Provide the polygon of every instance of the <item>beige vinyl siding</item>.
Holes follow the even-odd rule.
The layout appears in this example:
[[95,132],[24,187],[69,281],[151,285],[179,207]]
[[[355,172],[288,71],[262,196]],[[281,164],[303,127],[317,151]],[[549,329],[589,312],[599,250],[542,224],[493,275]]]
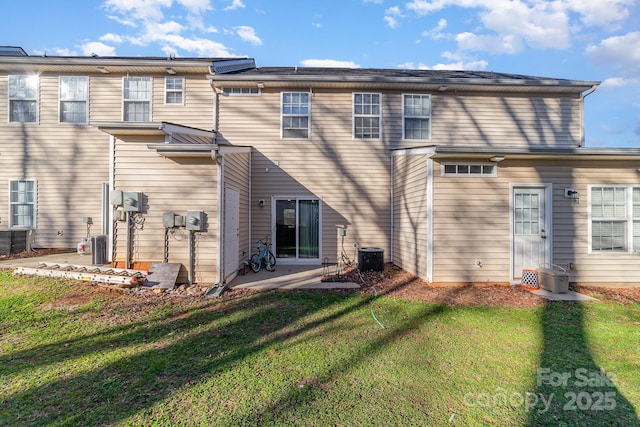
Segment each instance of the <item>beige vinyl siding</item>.
[[[144,206],[142,214],[136,214],[138,221],[133,233],[133,251],[132,262],[163,262],[164,228],[162,222],[162,214],[169,211],[184,216],[187,211],[204,211],[206,215],[206,231],[195,233],[195,280],[199,283],[214,283],[217,279],[217,222],[218,214],[217,165],[209,158],[171,158],[159,156],[155,151],[147,149],[148,140],[117,140],[115,152],[115,188],[124,191],[137,191],[143,193]],[[169,238],[169,262],[183,264],[178,281],[183,283],[187,280],[188,254],[188,231],[184,228],[180,228]],[[125,261],[125,240],[126,226],[124,222],[118,222],[115,242],[117,246],[116,261]]]
[[249,239],[250,226],[249,221],[250,205],[249,207],[250,185],[250,152],[242,153],[225,154],[224,159],[224,174],[225,186],[229,185],[239,191],[239,226],[240,230],[239,241],[239,252],[238,256],[241,263],[250,258],[252,248]]
[[5,74],[0,76],[0,98],[6,101],[0,103],[0,138],[2,142],[0,164],[0,227],[7,227],[9,223],[8,184],[10,179],[37,179],[37,206],[35,246],[50,248],[75,248],[81,239],[86,237],[87,229],[82,217],[91,217],[94,223],[90,231],[92,235],[101,234],[102,183],[108,181],[109,136],[87,125],[58,124],[58,75],[44,74],[40,75],[39,122],[35,124],[8,123],[7,83],[8,79]]
[[393,192],[393,263],[423,279],[427,279],[427,229],[428,225],[427,182],[427,157],[424,153],[415,155],[396,155],[392,158],[394,163]]
[[[561,147],[578,147],[581,143],[581,100],[577,97],[540,97],[510,96],[494,94],[478,95],[465,93],[445,94],[436,93],[432,95],[432,139],[422,144],[462,146],[523,147],[533,146],[554,148]],[[421,141],[402,141],[402,103],[401,94],[394,94],[387,96],[389,114],[384,118],[385,130],[391,133],[389,140],[394,148],[406,148],[420,145]]]
[[[185,76],[185,105],[165,105],[164,100],[165,92],[164,88],[165,82],[164,75],[153,75],[153,91],[151,120],[157,122],[164,121],[207,130],[212,130],[213,112],[213,91],[205,76]],[[91,101],[90,112],[91,121],[121,121],[123,113],[122,89],[123,75],[112,74],[104,76],[95,76],[90,79],[90,97]],[[136,74],[135,76],[149,76]]]
[[[345,248],[349,256],[353,257],[353,244],[363,247],[379,247],[385,250],[385,258],[389,258],[390,214],[390,157],[383,140],[353,140],[352,135],[352,91],[336,92],[314,91],[311,101],[311,139],[280,139],[280,92],[264,89],[261,96],[245,97],[219,97],[219,132],[227,140],[236,145],[252,145],[254,149],[252,156],[252,224],[252,241],[271,232],[271,196],[312,196],[322,199],[321,211],[322,231],[321,257],[332,261],[336,260],[340,248],[336,227],[340,225],[348,227]],[[264,208],[257,207],[260,198],[266,201]]]
[[[575,264],[575,270],[570,270],[570,279],[575,282],[605,284],[626,283],[640,283],[639,254],[602,253],[589,254],[589,214],[588,185],[640,185],[640,179],[633,162],[617,161],[603,162],[554,160],[505,161],[499,163],[498,178],[465,178],[440,176],[440,163],[435,163],[434,184],[434,282],[506,282],[510,280],[511,247],[510,184],[552,184],[552,232],[548,237],[553,239],[552,262],[566,268],[570,262]],[[580,193],[580,201],[564,199],[564,188],[573,188]],[[482,261],[482,268],[478,268],[474,263],[478,260]]]
[[[508,282],[510,267],[510,245],[509,182],[500,168],[498,178],[484,177],[441,177],[442,164],[438,161],[434,161],[433,224],[433,281],[437,283],[442,282]],[[482,261],[483,268],[477,267],[476,261]]]

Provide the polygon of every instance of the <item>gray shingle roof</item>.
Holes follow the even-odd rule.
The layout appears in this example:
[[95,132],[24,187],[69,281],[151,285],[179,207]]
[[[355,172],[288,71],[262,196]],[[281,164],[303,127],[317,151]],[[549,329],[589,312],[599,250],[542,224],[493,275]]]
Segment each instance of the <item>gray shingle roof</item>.
[[363,68],[329,68],[307,67],[260,67],[233,73],[233,77],[250,78],[280,79],[294,80],[298,79],[311,80],[325,80],[332,79],[341,80],[374,81],[418,81],[436,83],[464,83],[497,84],[571,86],[592,86],[600,83],[596,81],[587,81],[563,79],[517,74],[481,71],[455,70],[418,70]]

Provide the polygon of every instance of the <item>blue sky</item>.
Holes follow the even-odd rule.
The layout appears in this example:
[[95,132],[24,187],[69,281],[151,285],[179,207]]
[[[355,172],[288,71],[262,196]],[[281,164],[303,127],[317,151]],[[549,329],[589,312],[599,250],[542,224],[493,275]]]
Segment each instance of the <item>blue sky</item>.
[[388,68],[467,69],[514,73],[603,82],[586,100],[585,127],[587,147],[640,147],[640,0],[240,0],[27,0],[3,3],[3,24],[0,30],[0,44],[23,47],[30,55],[74,55],[163,56],[172,54],[183,57],[251,56],[261,66],[335,66]]

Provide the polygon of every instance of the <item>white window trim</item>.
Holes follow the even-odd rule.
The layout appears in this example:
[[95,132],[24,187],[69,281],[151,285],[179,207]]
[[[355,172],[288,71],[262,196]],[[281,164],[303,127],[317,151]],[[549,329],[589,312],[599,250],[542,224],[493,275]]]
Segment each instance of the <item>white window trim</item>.
[[[311,99],[312,97],[310,92],[298,91],[282,91],[280,97],[280,138],[284,140],[307,140],[311,138]],[[293,94],[300,93],[305,93],[309,95],[308,108],[308,114],[284,114],[283,109],[284,105],[283,102],[285,93]],[[307,137],[284,137],[284,117],[302,117],[307,116]]]
[[[241,97],[246,96],[246,97],[255,96],[261,96],[261,89],[257,87],[230,87],[222,87],[222,96],[237,96]],[[237,90],[241,90],[244,89],[249,89],[253,91],[250,93],[234,92]],[[257,90],[254,93],[253,90]]]
[[[314,200],[318,202],[319,209],[318,228],[318,239],[319,245],[317,258],[277,258],[278,262],[283,265],[319,265],[324,258],[323,253],[323,199],[317,196],[311,195],[306,196],[302,195],[297,196],[287,195],[271,195],[271,240],[274,248],[276,248],[277,243],[276,228],[276,200],[295,200],[297,207],[300,200]],[[296,225],[298,227],[299,211],[297,208],[296,213]]]
[[33,226],[28,228],[29,229],[37,229],[37,211],[38,189],[38,183],[36,179],[28,179],[9,179],[8,192],[8,205],[9,229],[28,229],[26,227],[21,226],[13,224],[12,205],[20,203],[13,203],[11,197],[11,186],[12,182],[17,181],[32,181],[34,184],[34,193],[33,212]]
[[[59,76],[58,81],[58,123],[68,125],[85,125],[89,123],[89,96],[90,78],[87,76]],[[82,77],[86,78],[87,85],[86,92],[87,96],[85,100],[73,99],[63,99],[60,92],[61,90],[61,79],[67,77]],[[61,120],[62,110],[62,102],[71,100],[72,102],[83,101],[85,102],[85,118],[86,118],[84,122],[67,122]]]
[[[122,121],[130,122],[132,121],[125,120],[125,105],[128,100],[125,100],[124,93],[125,95],[125,80],[128,78],[146,78],[150,79],[150,83],[151,90],[149,95],[149,99],[147,101],[149,104],[149,122],[153,121],[153,92],[154,80],[152,76],[123,76],[122,81],[122,89],[121,94],[122,104],[121,108],[122,112]],[[142,102],[142,100],[131,100],[128,102]]]
[[40,89],[40,77],[34,74],[33,76],[37,77],[36,82],[36,99],[35,97],[36,105],[36,121],[32,122],[11,121],[11,101],[14,100],[18,101],[31,100],[29,99],[14,99],[10,98],[10,89],[9,89],[11,77],[18,76],[30,76],[30,74],[9,74],[7,78],[7,122],[11,124],[26,125],[39,124],[39,115],[40,103],[39,99]]
[[[352,95],[352,139],[355,140],[383,140],[382,104],[383,96],[381,92],[353,92]],[[356,95],[379,95],[379,103],[380,111],[378,115],[358,114],[355,113],[355,99]],[[378,122],[379,136],[376,138],[362,138],[356,136],[356,117],[378,117]]]
[[[440,168],[442,177],[465,178],[480,178],[478,177],[494,178],[498,176],[498,168],[497,164],[489,162],[482,162],[484,163],[476,162],[442,162]],[[492,167],[492,174],[476,173],[445,173],[445,166],[449,165],[462,166],[488,166]]]
[[[633,211],[633,190],[640,187],[639,185],[621,184],[590,184],[588,187],[588,254],[595,255],[616,256],[634,254],[640,254],[640,252],[634,252],[633,247],[633,224],[634,220]],[[626,216],[624,220],[626,228],[626,243],[627,249],[623,251],[604,250],[596,251],[593,250],[592,234],[593,232],[592,197],[592,189],[595,187],[609,187],[607,188],[617,187],[626,188]]]
[[[186,90],[186,81],[185,77],[181,76],[166,76],[164,80],[164,104],[168,106],[185,106]],[[175,89],[169,90],[167,88],[167,83],[169,79],[181,79],[182,83],[182,86],[181,90],[173,90]],[[167,94],[170,93],[178,93],[178,92],[182,93],[182,103],[167,103]]]
[[[402,139],[405,141],[431,141],[432,137],[432,98],[431,94],[409,93],[402,93]],[[405,96],[416,96],[427,97],[429,100],[429,116],[405,116]],[[428,119],[429,124],[428,133],[428,138],[424,139],[405,138],[405,124],[407,118],[424,119]]]

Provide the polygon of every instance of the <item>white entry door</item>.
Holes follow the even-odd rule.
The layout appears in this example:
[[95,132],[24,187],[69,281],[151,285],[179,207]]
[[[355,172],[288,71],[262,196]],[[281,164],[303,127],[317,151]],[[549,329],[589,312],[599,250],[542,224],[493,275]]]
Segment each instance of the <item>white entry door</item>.
[[513,251],[512,258],[514,278],[521,278],[523,269],[534,269],[545,263],[549,263],[551,254],[550,241],[550,224],[547,217],[547,191],[546,187],[514,187],[513,192],[512,209]]
[[224,275],[227,282],[233,279],[238,272],[239,266],[239,191],[231,187],[225,187],[225,192],[224,201],[225,205],[224,210],[224,265]]

